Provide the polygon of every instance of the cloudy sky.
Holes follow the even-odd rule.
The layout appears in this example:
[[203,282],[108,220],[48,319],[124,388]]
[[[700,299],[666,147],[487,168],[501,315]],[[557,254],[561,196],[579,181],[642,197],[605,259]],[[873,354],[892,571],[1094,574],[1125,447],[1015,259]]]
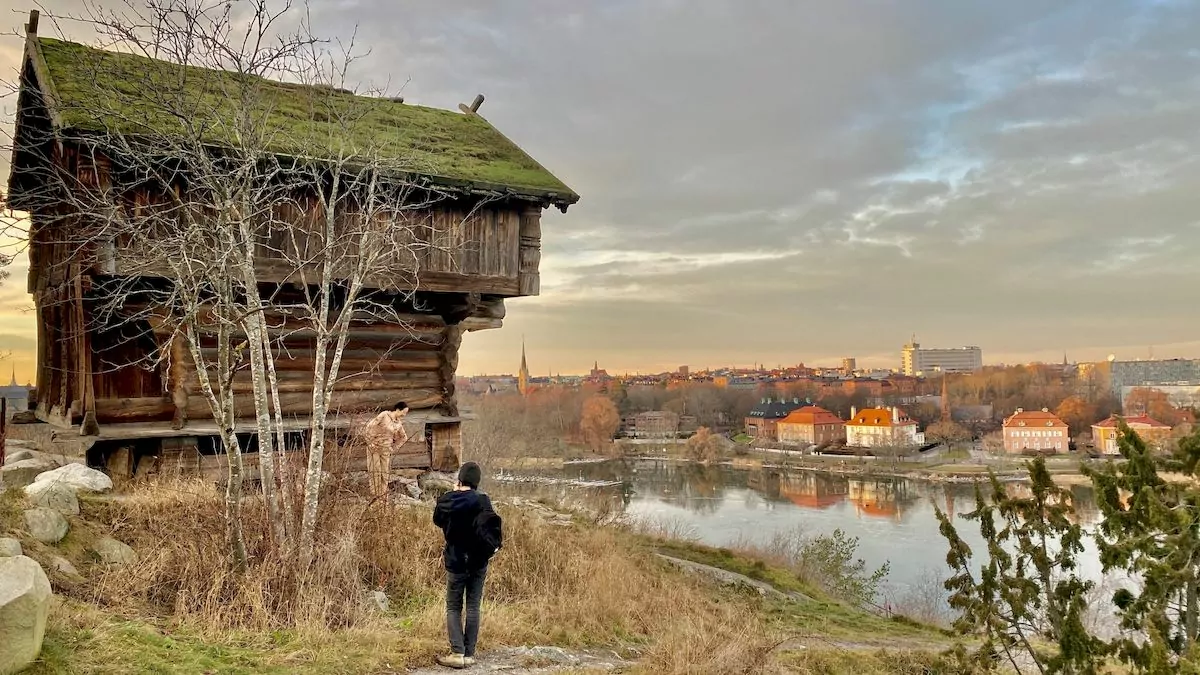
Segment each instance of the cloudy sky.
[[[614,373],[737,364],[832,363],[844,355],[872,365],[898,365],[900,347],[913,333],[926,346],[980,345],[988,362],[1126,357],[1200,355],[1200,44],[1200,3],[1163,1],[929,0],[597,0],[463,1],[312,0],[316,25],[328,35],[350,35],[373,49],[356,73],[365,83],[399,85],[410,102],[451,108],[483,92],[483,114],[583,196],[567,214],[549,213],[543,220],[542,296],[510,301],[504,329],[468,335],[460,368],[466,373],[515,371],[523,335],[534,373],[585,371],[595,359]],[[21,373],[33,347],[20,267],[0,291],[0,347],[11,348]],[[28,7],[3,0],[0,27],[19,27]],[[21,40],[0,40],[0,69],[14,70]]]

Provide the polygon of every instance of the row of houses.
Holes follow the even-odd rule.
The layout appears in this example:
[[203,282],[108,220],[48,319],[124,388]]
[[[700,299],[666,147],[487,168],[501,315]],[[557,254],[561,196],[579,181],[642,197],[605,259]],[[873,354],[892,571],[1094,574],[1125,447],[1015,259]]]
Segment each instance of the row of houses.
[[[755,438],[791,446],[821,446],[837,444],[867,448],[915,446],[925,444],[925,438],[916,420],[911,419],[900,407],[879,407],[860,410],[851,407],[850,420],[843,420],[832,411],[797,400],[779,400],[763,399],[746,418],[747,433]],[[1072,447],[1068,424],[1047,409],[1027,410],[1018,408],[1002,425],[1003,449],[1009,453],[1020,454],[1034,452],[1045,454],[1068,452]],[[1122,418],[1132,431],[1154,448],[1171,438],[1172,427],[1147,416],[1121,417],[1113,416],[1092,426],[1092,437],[1097,453],[1112,455],[1118,454],[1119,423]]]
[[850,420],[843,420],[833,412],[797,399],[787,400],[763,399],[750,413],[746,420],[747,433],[754,438],[796,446],[844,444],[856,447],[914,446],[924,444],[924,434],[918,430],[918,424],[899,407],[851,408]]
[[[1044,454],[1067,452],[1070,448],[1069,426],[1055,414],[1044,408],[1039,411],[1028,411],[1020,409],[1004,420],[1002,431],[1004,451],[1011,453],[1037,452]],[[1150,447],[1159,447],[1171,437],[1173,427],[1145,415],[1120,418],[1115,415],[1091,426],[1094,449],[1101,454],[1110,455],[1119,454],[1119,424],[1121,420]]]

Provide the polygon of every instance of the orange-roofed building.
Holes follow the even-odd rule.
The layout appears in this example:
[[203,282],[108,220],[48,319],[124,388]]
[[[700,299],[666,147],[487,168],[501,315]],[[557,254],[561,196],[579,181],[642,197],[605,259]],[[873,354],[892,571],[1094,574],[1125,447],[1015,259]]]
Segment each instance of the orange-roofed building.
[[1036,411],[1028,411],[1018,408],[1016,412],[1003,421],[1003,442],[1005,451],[1011,453],[1021,453],[1026,450],[1065,452],[1069,450],[1069,434],[1068,425],[1047,409]]
[[[1124,420],[1131,430],[1139,436],[1148,446],[1158,449],[1170,438],[1172,430],[1170,426],[1145,415],[1125,417]],[[1095,449],[1103,454],[1114,455],[1119,454],[1118,439],[1119,435],[1118,418],[1116,415],[1091,426]]]
[[909,417],[904,411],[897,407],[869,408],[861,410],[851,409],[851,419],[846,422],[845,429],[847,445],[855,447],[916,446],[924,443],[924,434],[919,432],[917,422]]
[[809,405],[793,411],[777,422],[777,434],[779,442],[791,445],[819,445],[837,442],[846,438],[845,422],[835,414],[818,406]]

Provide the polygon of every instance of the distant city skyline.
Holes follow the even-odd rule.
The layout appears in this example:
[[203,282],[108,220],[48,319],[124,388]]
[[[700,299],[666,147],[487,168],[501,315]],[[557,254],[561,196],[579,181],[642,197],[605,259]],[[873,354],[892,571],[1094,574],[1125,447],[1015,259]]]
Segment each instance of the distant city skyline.
[[[535,378],[550,375],[586,375],[596,361],[612,375],[670,373],[685,365],[693,372],[721,368],[750,368],[757,364],[770,368],[794,366],[801,363],[809,367],[839,368],[845,357],[854,357],[858,369],[885,369],[900,370],[902,346],[907,339],[898,341],[893,351],[862,354],[808,355],[798,349],[790,354],[780,351],[773,352],[774,359],[765,355],[757,357],[734,347],[729,351],[738,357],[722,359],[717,352],[708,360],[667,359],[653,355],[631,355],[628,349],[602,348],[591,354],[574,355],[580,351],[569,345],[544,344],[526,334],[524,347],[530,375]],[[1027,352],[1007,352],[982,346],[985,366],[1005,364],[1010,365],[1033,363],[1061,363],[1064,353],[1071,362],[1102,362],[1111,354],[1122,360],[1200,358],[1200,340],[1173,344],[1080,347],[1075,349],[1045,349]],[[516,375],[520,367],[522,344],[518,333],[514,355],[502,359],[499,350],[505,348],[504,340],[495,340],[499,345],[479,345],[483,336],[500,338],[506,330],[470,334],[464,338],[459,375]],[[957,346],[920,338],[922,346],[950,347]],[[681,344],[679,353],[697,353]],[[962,343],[976,345],[979,340]]]

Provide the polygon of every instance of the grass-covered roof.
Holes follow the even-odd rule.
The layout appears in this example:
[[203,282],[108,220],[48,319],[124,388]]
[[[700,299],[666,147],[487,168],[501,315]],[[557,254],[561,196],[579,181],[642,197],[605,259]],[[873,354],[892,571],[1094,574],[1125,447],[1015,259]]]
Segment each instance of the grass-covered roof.
[[205,141],[218,145],[233,145],[228,137],[238,126],[233,120],[240,114],[252,114],[256,128],[266,130],[269,149],[280,154],[326,160],[358,154],[384,158],[405,170],[447,183],[464,183],[485,188],[500,188],[535,196],[551,196],[559,204],[577,201],[577,195],[481,117],[323,88],[276,81],[229,72],[180,65],[131,54],[107,51],[75,43],[39,37],[36,42],[50,82],[41,85],[54,94],[54,110],[63,128],[135,135],[169,136],[186,125],[203,122]]

